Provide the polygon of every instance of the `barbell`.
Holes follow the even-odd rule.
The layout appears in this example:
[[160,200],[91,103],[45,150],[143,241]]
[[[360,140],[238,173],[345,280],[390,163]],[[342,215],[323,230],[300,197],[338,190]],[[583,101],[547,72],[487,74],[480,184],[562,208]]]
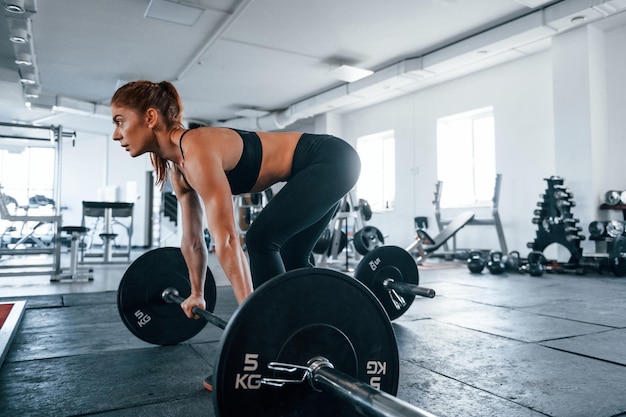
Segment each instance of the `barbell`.
[[[291,271],[274,278],[254,291],[238,308],[228,322],[208,311],[215,306],[215,292],[204,293],[208,310],[194,308],[194,313],[205,320],[191,320],[186,317],[179,305],[191,291],[186,267],[178,268],[173,272],[170,268],[185,261],[178,248],[161,248],[146,253],[133,262],[122,278],[118,292],[118,308],[124,323],[134,335],[150,343],[171,344],[180,339],[185,327],[192,326],[191,337],[197,333],[195,324],[209,322],[225,330],[220,340],[214,374],[215,411],[217,416],[277,416],[363,415],[374,416],[432,416],[432,414],[396,398],[399,376],[399,358],[395,336],[389,317],[376,296],[357,280],[339,272],[326,269],[310,268]],[[213,277],[207,268],[208,288],[215,288]]]
[[[165,345],[178,344],[191,338],[200,332],[205,326],[209,322],[223,329],[226,322],[217,323],[214,319],[205,317],[204,321],[188,320],[181,309],[166,302],[172,300],[171,295],[190,294],[191,290],[186,264],[180,248],[165,247],[148,251],[135,260],[126,271],[119,285],[117,297],[119,313],[126,327],[140,339],[152,344]],[[435,290],[419,286],[419,274],[417,266],[412,256],[402,248],[395,246],[380,246],[365,255],[355,270],[354,277],[372,291],[383,306],[390,320],[395,320],[404,314],[411,306],[416,296],[434,298]],[[206,271],[204,292],[207,312],[212,312],[216,302],[216,287],[214,277],[208,267]]]

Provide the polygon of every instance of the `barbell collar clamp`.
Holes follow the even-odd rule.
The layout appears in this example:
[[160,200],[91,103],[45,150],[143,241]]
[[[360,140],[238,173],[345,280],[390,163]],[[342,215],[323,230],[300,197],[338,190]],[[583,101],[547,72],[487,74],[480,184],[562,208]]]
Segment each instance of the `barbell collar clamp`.
[[[193,313],[199,316],[206,321],[222,329],[225,329],[228,323],[228,322],[221,318],[204,309],[195,306],[191,309]],[[179,295],[179,291],[175,288],[169,287],[162,292],[161,296],[164,301],[168,303],[175,304],[182,304],[185,299]]]
[[407,303],[405,299],[395,290],[393,289],[389,289],[388,292],[392,302],[397,310],[401,310],[402,308],[406,307]]
[[300,384],[306,381],[310,374],[310,367],[280,362],[271,362],[267,364],[268,369],[278,372],[284,372],[292,374],[298,371],[303,371],[302,376],[298,378],[287,379],[283,378],[261,378],[261,384],[280,388],[289,384]]
[[383,286],[388,290],[394,290],[402,294],[411,294],[424,297],[430,298],[434,298],[436,294],[435,290],[430,288],[422,287],[409,283],[397,282],[390,278],[386,278],[388,279],[383,280]]

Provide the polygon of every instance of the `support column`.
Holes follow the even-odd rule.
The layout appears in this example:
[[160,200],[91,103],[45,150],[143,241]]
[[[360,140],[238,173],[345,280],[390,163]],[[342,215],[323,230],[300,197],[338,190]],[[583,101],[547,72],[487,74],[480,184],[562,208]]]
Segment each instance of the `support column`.
[[[579,225],[584,231],[590,222],[598,216],[599,198],[604,193],[602,189],[605,179],[607,130],[606,121],[606,75],[604,61],[604,32],[589,25],[562,34],[553,38],[553,80],[555,147],[555,158],[556,174],[565,178],[565,184],[573,193],[577,205],[573,210],[575,217],[580,219]],[[582,244],[584,252],[594,252],[594,244],[586,240]]]
[[315,117],[315,132],[310,133],[328,134],[343,138],[343,129],[341,116],[333,114],[325,113]]

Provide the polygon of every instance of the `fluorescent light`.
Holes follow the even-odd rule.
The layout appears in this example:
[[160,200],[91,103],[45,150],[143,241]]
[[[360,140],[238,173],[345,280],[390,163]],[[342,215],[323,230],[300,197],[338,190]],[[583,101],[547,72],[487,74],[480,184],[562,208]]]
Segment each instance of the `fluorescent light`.
[[5,6],[5,10],[12,13],[16,13],[20,14],[25,12],[24,8],[18,5],[12,4],[6,4]]
[[514,0],[517,2],[528,7],[529,8],[534,8],[545,5],[546,4],[551,2],[553,0]]
[[242,109],[236,112],[235,111],[235,115],[242,117],[256,118],[264,116],[270,113],[269,112],[248,108],[247,108],[246,109]]
[[198,20],[204,11],[204,9],[167,0],[151,0],[143,17],[147,17],[170,22],[189,26],[193,26]]
[[347,82],[353,82],[366,77],[374,73],[373,71],[355,67],[347,65],[342,65],[330,71],[328,74],[335,78]]
[[82,115],[93,115],[95,112],[95,103],[79,100],[61,96],[57,96],[55,105],[53,106],[52,110],[68,113]]
[[17,35],[11,35],[9,38],[10,41],[14,43],[21,44],[23,44],[27,42],[27,38],[25,36]]
[[5,3],[4,9],[8,12],[12,13],[21,14],[25,12],[24,1],[25,0],[14,0],[7,2],[6,0]]
[[15,62],[15,64],[23,66],[32,66],[33,62],[31,58],[28,54],[22,53],[18,53],[14,62]]

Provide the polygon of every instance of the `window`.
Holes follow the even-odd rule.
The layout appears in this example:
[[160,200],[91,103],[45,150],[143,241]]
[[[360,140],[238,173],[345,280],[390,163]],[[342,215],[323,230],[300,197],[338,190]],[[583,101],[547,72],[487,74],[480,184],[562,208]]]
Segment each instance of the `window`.
[[361,173],[357,186],[357,191],[358,197],[367,200],[373,211],[381,211],[393,209],[395,196],[395,139],[393,130],[361,137],[357,139],[357,151],[360,157],[362,166]]
[[495,169],[495,134],[493,108],[489,107],[465,113],[454,115],[439,119],[437,123],[437,157],[438,179],[443,182],[441,201],[441,207],[457,207],[483,205],[488,205],[493,197],[494,183],[496,174]]
[[4,149],[0,149],[0,185],[2,185],[4,193],[11,196],[17,200],[19,205],[25,205],[29,203],[29,198],[38,195],[43,195],[49,198],[53,198],[54,182],[55,148],[33,147],[26,147],[8,150]]

